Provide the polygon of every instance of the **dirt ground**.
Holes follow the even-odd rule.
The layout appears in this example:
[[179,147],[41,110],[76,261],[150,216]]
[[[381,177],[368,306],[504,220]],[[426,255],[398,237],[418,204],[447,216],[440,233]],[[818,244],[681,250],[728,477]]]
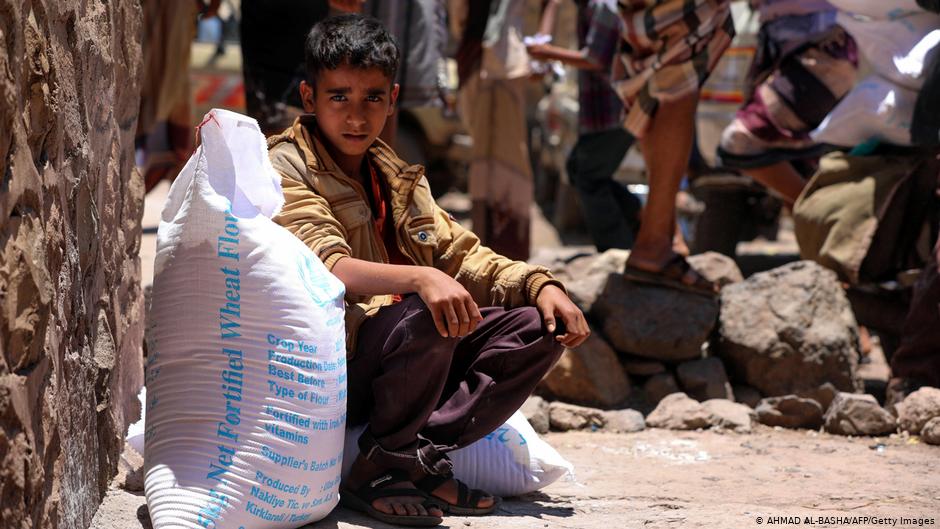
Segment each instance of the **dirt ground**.
[[[650,429],[634,434],[575,432],[549,434],[544,438],[575,465],[576,480],[555,482],[541,492],[506,500],[496,514],[479,518],[449,517],[444,520],[447,527],[473,527],[478,529],[547,528],[585,529],[703,527],[739,528],[786,524],[771,517],[799,517],[799,525],[818,527],[929,527],[940,525],[940,447],[928,446],[906,437],[870,438],[848,438],[810,431],[781,430],[760,426],[754,433],[684,432]],[[150,529],[144,497],[116,489],[110,491],[93,522],[92,529]],[[324,520],[304,527],[311,529],[385,528],[392,527],[340,507]],[[854,518],[899,518],[897,525],[883,524]],[[913,523],[901,524],[901,517],[914,519]],[[825,517],[842,517],[848,520],[826,520]]]

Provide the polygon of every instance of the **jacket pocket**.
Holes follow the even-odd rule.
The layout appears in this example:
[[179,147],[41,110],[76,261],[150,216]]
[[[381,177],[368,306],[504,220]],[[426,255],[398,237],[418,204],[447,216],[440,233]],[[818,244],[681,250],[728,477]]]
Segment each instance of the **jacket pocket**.
[[371,211],[367,204],[360,200],[356,200],[332,206],[335,217],[346,230],[348,234],[360,227],[371,219]]
[[433,215],[421,215],[411,219],[406,226],[407,235],[414,253],[416,257],[420,260],[419,264],[427,266],[433,266],[434,262],[434,254],[439,242],[439,237],[436,229]]

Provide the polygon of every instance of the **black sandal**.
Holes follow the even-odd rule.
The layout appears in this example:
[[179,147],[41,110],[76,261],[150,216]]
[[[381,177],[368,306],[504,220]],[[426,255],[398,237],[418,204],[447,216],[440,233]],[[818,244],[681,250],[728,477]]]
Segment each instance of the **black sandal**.
[[444,519],[430,515],[405,515],[387,514],[373,507],[372,502],[377,499],[399,496],[410,497],[420,497],[426,500],[421,504],[427,509],[440,506],[430,498],[428,494],[419,488],[393,488],[397,483],[411,482],[408,472],[398,469],[389,469],[383,474],[366,483],[354,490],[347,487],[341,486],[340,491],[340,503],[344,506],[366,514],[380,521],[391,524],[407,526],[430,527],[440,525]]
[[[683,256],[675,254],[660,271],[649,271],[633,267],[627,262],[623,275],[628,280],[639,283],[675,289],[711,297],[717,296],[719,289],[718,284],[708,280],[694,269]],[[695,280],[691,283],[684,283],[683,278],[690,273],[694,274]]]
[[[476,516],[489,514],[496,510],[501,502],[501,498],[489,494],[479,489],[472,489],[460,480],[456,480],[458,488],[457,495],[457,503],[451,504],[433,494],[442,484],[454,478],[452,476],[428,475],[414,482],[415,486],[429,495],[430,501],[438,506],[443,512],[460,516]],[[493,497],[494,501],[490,507],[477,507],[479,501],[486,497]]]

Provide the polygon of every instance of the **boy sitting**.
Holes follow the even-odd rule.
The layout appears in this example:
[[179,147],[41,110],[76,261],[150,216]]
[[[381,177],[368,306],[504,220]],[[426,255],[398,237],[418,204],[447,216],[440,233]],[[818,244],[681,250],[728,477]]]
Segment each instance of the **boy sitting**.
[[435,204],[421,167],[402,162],[391,148],[377,138],[393,110],[399,87],[393,83],[399,62],[398,46],[377,20],[356,15],[344,15],[322,21],[312,28],[305,45],[307,80],[299,86],[305,112],[287,131],[269,139],[270,159],[281,175],[286,204],[276,220],[308,245],[346,286],[346,310],[349,397],[348,414],[350,424],[370,423],[358,441],[361,452],[341,488],[341,502],[383,521],[405,525],[438,525],[444,512],[463,515],[490,513],[498,499],[454,480],[447,452],[468,445],[493,431],[518,409],[566,346],[577,347],[590,333],[583,316],[548,270],[498,256]]

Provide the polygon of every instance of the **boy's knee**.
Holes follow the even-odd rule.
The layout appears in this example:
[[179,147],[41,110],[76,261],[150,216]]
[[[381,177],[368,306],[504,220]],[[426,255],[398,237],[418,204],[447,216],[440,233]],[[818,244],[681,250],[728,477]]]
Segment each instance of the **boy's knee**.
[[540,362],[546,366],[546,369],[555,365],[565,350],[565,346],[556,340],[554,334],[549,333],[543,338],[544,348],[541,349]]
[[424,331],[427,328],[434,328],[434,323],[431,311],[419,296],[415,295],[407,297],[400,302],[406,305],[404,318],[409,320],[409,325],[415,328],[419,328]]
[[541,314],[537,308],[529,306],[516,309],[518,317],[522,323],[521,328],[524,335],[524,341],[527,343],[541,343],[543,347],[536,347],[537,351],[535,355],[537,359],[544,360],[552,364],[558,359],[564,350],[564,346],[555,340],[553,333],[548,331],[545,325]]
[[541,314],[537,308],[533,306],[526,306],[513,309],[513,313],[517,319],[521,323],[520,326],[524,332],[540,335],[546,335],[548,332],[544,324]]
[[407,296],[400,303],[407,304],[404,315],[402,319],[406,324],[407,333],[411,339],[418,339],[438,343],[445,343],[452,347],[456,347],[457,341],[456,339],[442,337],[438,331],[431,311],[419,296]]

